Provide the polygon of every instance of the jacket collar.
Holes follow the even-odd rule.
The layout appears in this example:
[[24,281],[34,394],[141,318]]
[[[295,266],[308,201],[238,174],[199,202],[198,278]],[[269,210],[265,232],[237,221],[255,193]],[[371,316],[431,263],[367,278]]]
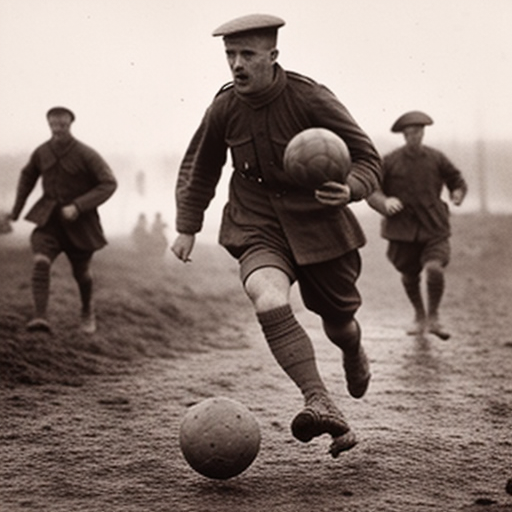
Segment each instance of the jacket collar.
[[59,158],[67,154],[76,143],[76,139],[73,137],[71,137],[70,140],[63,145],[55,143],[56,142],[51,139],[50,138],[49,145],[52,151],[57,158]]
[[235,93],[239,99],[255,110],[264,107],[276,99],[282,92],[286,86],[287,82],[286,74],[283,69],[279,64],[275,64],[275,76],[273,81],[270,86],[263,90],[253,94],[244,94],[240,93],[235,90]]

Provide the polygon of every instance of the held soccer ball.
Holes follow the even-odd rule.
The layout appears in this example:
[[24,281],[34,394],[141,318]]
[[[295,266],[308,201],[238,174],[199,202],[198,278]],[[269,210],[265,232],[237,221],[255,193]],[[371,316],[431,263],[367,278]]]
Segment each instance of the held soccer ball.
[[295,183],[301,187],[315,190],[327,181],[345,182],[351,166],[351,160],[349,151],[344,141],[336,134],[328,129],[315,127],[301,131],[290,140],[285,150],[284,157],[284,170]]
[[214,479],[228,479],[241,473],[249,467],[258,454],[261,439],[259,426],[253,414],[242,404],[234,400],[223,397],[214,397],[204,400],[189,408],[182,420],[180,428],[180,447],[185,459],[193,469],[204,476]]

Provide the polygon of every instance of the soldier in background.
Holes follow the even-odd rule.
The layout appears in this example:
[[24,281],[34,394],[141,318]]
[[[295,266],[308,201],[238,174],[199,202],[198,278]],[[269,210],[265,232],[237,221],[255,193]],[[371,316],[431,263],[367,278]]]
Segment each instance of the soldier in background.
[[74,278],[77,282],[81,301],[81,330],[93,334],[96,330],[96,318],[92,300],[93,294],[93,280],[90,267],[94,252],[107,244],[96,208],[112,196],[117,186],[116,180],[109,166],[96,151],[74,138],[71,133],[71,125],[75,119],[74,113],[66,107],[54,107],[48,111],[47,118],[52,138],[38,147],[32,154],[28,163],[21,171],[14,205],[10,214],[10,220],[17,220],[38,179],[42,180],[43,195],[26,215],[26,219],[37,224],[30,237],[33,254],[32,291],[35,309],[35,317],[27,323],[27,329],[50,332],[51,328],[47,318],[50,282],[50,267],[60,253],[64,252],[69,260]]
[[[444,340],[451,336],[439,323],[439,309],[445,286],[444,271],[450,260],[450,247],[449,238],[451,234],[448,205],[440,198],[444,185],[448,188],[452,203],[458,207],[462,203],[467,191],[467,185],[460,171],[439,151],[423,144],[425,126],[433,124],[433,120],[424,112],[412,111],[399,116],[390,131],[403,134],[406,144],[383,157],[383,171],[382,188],[375,191],[367,200],[368,204],[384,216],[382,224],[382,236],[389,241],[387,253],[388,258],[401,275],[401,280],[407,296],[413,306],[415,314],[413,326],[408,330],[408,334],[421,336],[428,331]],[[426,276],[427,302],[426,307],[421,292],[421,275],[423,271]]]

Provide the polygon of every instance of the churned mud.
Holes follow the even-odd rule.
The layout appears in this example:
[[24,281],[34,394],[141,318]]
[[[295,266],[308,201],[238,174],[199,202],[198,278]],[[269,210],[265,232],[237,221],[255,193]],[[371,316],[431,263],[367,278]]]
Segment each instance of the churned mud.
[[[370,243],[363,249],[364,267],[360,288],[365,302],[359,315],[374,377],[367,395],[360,400],[351,399],[345,389],[339,351],[324,338],[318,319],[303,309],[295,289],[294,307],[315,343],[321,374],[358,436],[358,446],[334,460],[328,455],[329,439],[324,436],[304,445],[291,436],[289,424],[303,403],[298,392],[272,358],[238,282],[236,265],[219,247],[199,247],[192,263],[185,266],[169,257],[143,265],[129,247],[115,242],[95,260],[99,330],[91,339],[76,333],[78,299],[65,260],[56,266],[52,290],[52,320],[56,328],[53,337],[26,333],[23,325],[31,310],[27,271],[30,260],[25,247],[9,246],[1,239],[2,298],[0,316],[0,512],[246,511],[309,512],[313,510],[362,512],[485,511],[512,510],[512,497],[506,491],[507,480],[512,477],[512,322],[511,216],[454,216],[453,259],[448,271],[442,320],[453,336],[446,342],[430,336],[419,340],[404,334],[412,316],[396,274],[384,257],[385,245],[379,238],[376,218],[363,219]],[[178,442],[179,424],[188,406],[210,396],[226,396],[246,404],[258,420],[262,438],[259,455],[245,473],[226,481],[209,480],[190,469],[181,454]]]

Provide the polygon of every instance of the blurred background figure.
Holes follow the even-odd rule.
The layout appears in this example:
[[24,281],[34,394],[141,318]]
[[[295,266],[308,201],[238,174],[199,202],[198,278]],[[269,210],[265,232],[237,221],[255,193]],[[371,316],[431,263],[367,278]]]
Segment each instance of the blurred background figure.
[[136,249],[141,255],[152,256],[163,256],[168,246],[168,241],[165,232],[167,228],[167,224],[163,221],[161,213],[157,212],[150,227],[145,213],[140,213],[136,224],[132,231],[132,240]]
[[147,217],[144,213],[140,213],[138,217],[137,221],[131,233],[132,241],[137,251],[144,252],[147,248],[149,244],[149,237]]
[[[445,286],[444,271],[450,260],[450,249],[449,238],[451,234],[448,205],[441,198],[443,188],[447,186],[453,205],[460,206],[467,192],[467,185],[461,173],[442,152],[423,144],[425,125],[433,125],[433,120],[423,112],[413,111],[400,116],[390,130],[395,133],[403,133],[406,145],[393,151],[384,157],[382,187],[367,199],[368,204],[384,216],[382,224],[382,236],[389,241],[387,255],[392,264],[400,273],[403,286],[415,312],[414,323],[407,333],[421,336],[428,331],[444,340],[451,336],[439,323],[439,309]],[[421,274],[424,270],[426,275],[427,303],[425,307],[421,291]]]
[[160,255],[164,255],[168,245],[168,241],[165,232],[167,228],[167,224],[163,220],[160,212],[156,212],[150,233],[150,239],[151,247],[153,254]]
[[30,238],[34,259],[32,274],[32,291],[36,316],[26,324],[29,330],[51,331],[47,316],[49,296],[51,265],[61,252],[65,253],[71,264],[73,276],[78,285],[81,302],[81,329],[87,333],[94,333],[96,329],[96,319],[92,300],[93,282],[90,266],[94,252],[107,244],[100,221],[97,207],[109,199],[116,189],[117,182],[109,166],[97,152],[74,138],[71,133],[71,125],[75,119],[74,112],[64,107],[54,107],[47,112],[47,119],[51,132],[51,139],[38,147],[32,154],[28,163],[22,170],[18,183],[15,201],[9,217],[13,221],[18,219],[27,199],[41,177],[43,195],[28,212],[26,219],[37,224]]
[[135,177],[135,187],[137,191],[138,194],[143,197],[146,195],[146,175],[144,171],[140,170],[141,171],[138,171]]

